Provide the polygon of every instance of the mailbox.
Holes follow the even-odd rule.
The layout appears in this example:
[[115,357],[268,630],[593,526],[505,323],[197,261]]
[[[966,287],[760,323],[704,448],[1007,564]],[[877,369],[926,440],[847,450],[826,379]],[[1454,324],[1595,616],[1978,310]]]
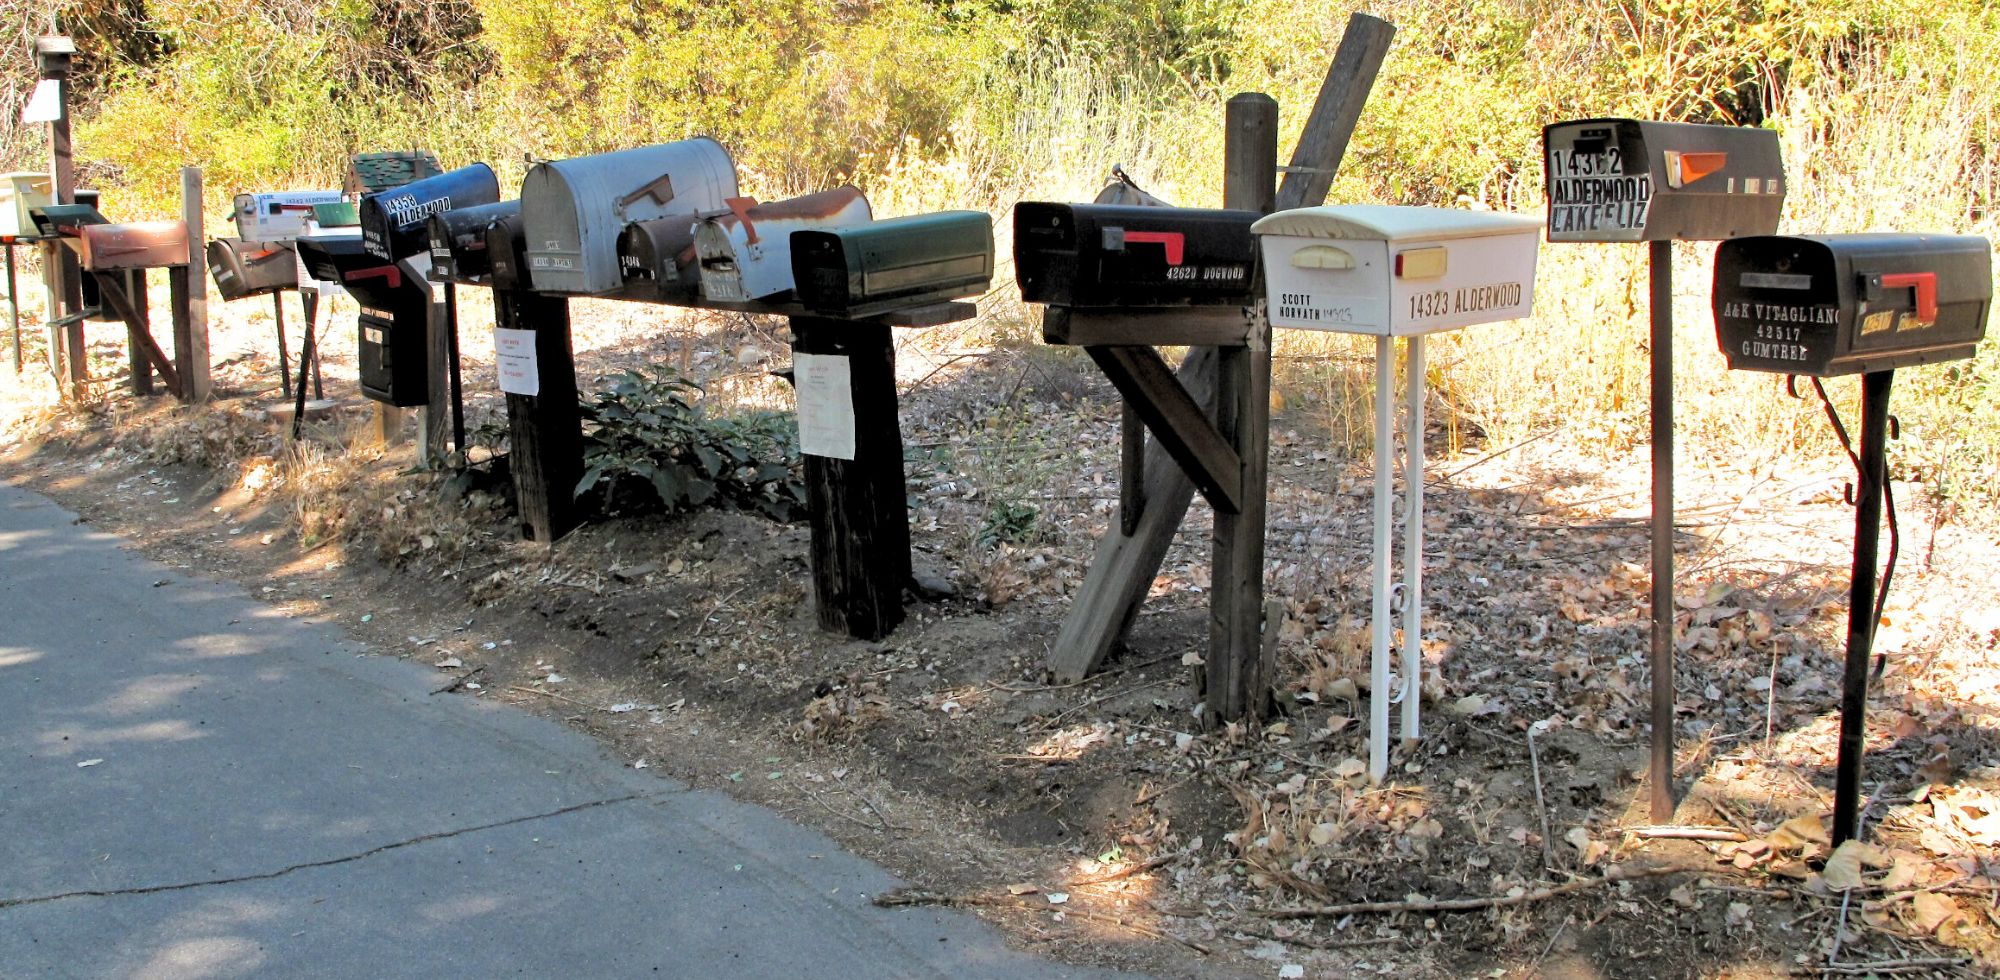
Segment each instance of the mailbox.
[[1244,305],[1250,302],[1256,249],[1250,226],[1262,216],[1255,211],[1140,206],[1022,202],[1015,210],[1015,255],[1017,276],[1024,301],[1074,307],[1172,307],[1196,305]]
[[339,283],[359,303],[358,382],[365,397],[399,407],[425,405],[428,399],[428,322],[430,297],[421,279],[402,263],[390,263],[368,253],[358,234],[314,236],[300,239],[296,246],[311,278]]
[[761,205],[747,198],[731,198],[730,213],[703,218],[694,229],[694,243],[703,298],[712,302],[746,302],[793,292],[794,283],[791,250],[794,231],[834,228],[868,222],[872,216],[868,202],[857,188],[845,186],[833,190]]
[[534,165],[524,178],[520,195],[530,277],[535,291],[554,294],[587,295],[609,293],[625,285],[618,258],[618,239],[627,224],[675,215],[722,211],[737,193],[736,169],[727,151],[713,139],[699,138]]
[[1726,241],[1716,250],[1712,299],[1719,343],[1730,368],[1823,377],[1871,372],[1969,357],[1984,336],[1992,292],[1991,244],[1983,237],[1903,234],[1845,234],[1816,236],[1763,236]]
[[432,216],[460,208],[496,203],[499,199],[497,180],[488,164],[475,164],[364,196],[357,205],[364,246],[372,254],[383,259],[399,259],[427,251],[429,247],[427,222]]
[[518,212],[500,216],[491,223],[486,232],[487,254],[491,267],[490,283],[494,289],[525,290],[531,287],[530,277],[527,270],[526,249],[522,217]]
[[442,169],[435,155],[426,150],[359,153],[352,157],[343,184],[343,194],[350,200],[440,174]]
[[53,204],[53,178],[46,173],[17,172],[0,174],[0,239],[36,238],[37,232],[29,210]]
[[1784,178],[1778,135],[1773,131],[1739,127],[1608,118],[1555,123],[1543,129],[1548,207],[1548,237],[1551,242],[1618,242],[1723,239],[1775,233],[1783,204]]
[[994,249],[991,218],[979,211],[949,211],[870,222],[843,228],[799,231],[792,235],[793,273],[798,301],[816,313],[827,316],[861,318],[983,294],[991,285]]
[[1260,239],[1269,322],[1272,326],[1393,336],[1415,336],[1482,323],[1520,318],[1530,314],[1541,221],[1530,216],[1440,208],[1375,205],[1344,205],[1293,210],[1265,216],[1251,227]]
[[298,287],[298,261],[291,244],[275,241],[251,241],[235,238],[221,238],[209,242],[206,247],[207,263],[219,293],[224,300],[281,292]]
[[290,191],[237,194],[234,199],[233,216],[239,237],[244,240],[255,241],[286,242],[306,232],[314,204],[338,203],[341,199],[340,192],[332,190],[295,190]]
[[30,209],[30,218],[37,235],[44,238],[74,238],[80,235],[81,226],[107,224],[108,220],[97,209],[94,203],[76,203],[64,205],[47,205]]
[[428,275],[433,281],[485,285],[491,282],[493,268],[486,234],[494,222],[504,217],[519,217],[520,201],[514,200],[463,208],[456,208],[431,216],[427,223],[432,265]]
[[309,229],[314,230],[342,228],[358,228],[359,222],[358,206],[353,202],[343,201],[317,203],[310,207],[310,222]]
[[657,299],[687,302],[696,298],[701,288],[700,268],[694,248],[696,220],[691,214],[631,223],[621,232],[618,249],[621,272],[628,287],[644,291]]
[[186,224],[180,220],[113,224],[83,224],[74,240],[84,271],[99,272],[181,266],[189,264],[191,256]]

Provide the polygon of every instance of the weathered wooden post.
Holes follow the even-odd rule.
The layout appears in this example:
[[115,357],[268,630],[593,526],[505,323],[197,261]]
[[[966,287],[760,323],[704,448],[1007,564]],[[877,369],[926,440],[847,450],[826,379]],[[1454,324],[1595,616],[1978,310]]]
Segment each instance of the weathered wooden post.
[[148,298],[148,277],[146,269],[132,269],[127,273],[126,294],[131,300],[135,321],[128,324],[128,367],[130,388],[136,396],[149,396],[154,392],[152,363],[145,350],[145,346],[150,340],[150,312]]
[[[49,313],[51,366],[63,398],[74,399],[84,398],[87,373],[82,317],[82,275],[76,255],[52,237],[43,242],[44,269],[51,305]],[[30,106],[34,118],[46,121],[55,204],[75,203],[75,176],[70,118],[68,112],[72,59],[77,49],[72,39],[61,34],[38,37],[33,46],[40,80]]]
[[500,387],[506,397],[511,447],[509,458],[523,538],[552,545],[580,522],[574,494],[583,472],[582,424],[574,362],[568,297],[534,292],[530,281],[522,219],[517,209],[501,213],[484,232],[484,252],[491,264],[490,280],[495,304],[495,353]]
[[180,398],[191,403],[205,402],[210,398],[211,384],[207,307],[208,279],[205,250],[198,244],[204,241],[202,202],[202,174],[199,168],[185,166],[181,171],[183,214],[189,245],[188,263],[168,269],[173,321],[175,368],[181,382]]

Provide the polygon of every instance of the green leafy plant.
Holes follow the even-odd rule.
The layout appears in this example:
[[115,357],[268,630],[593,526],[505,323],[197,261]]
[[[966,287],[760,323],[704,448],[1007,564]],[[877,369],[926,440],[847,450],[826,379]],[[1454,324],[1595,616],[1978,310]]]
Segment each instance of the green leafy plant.
[[664,367],[652,373],[628,371],[617,377],[608,389],[585,397],[581,409],[586,423],[584,473],[574,492],[580,499],[596,491],[607,508],[660,508],[675,513],[710,504],[729,504],[789,522],[804,512],[805,498],[794,427],[787,417],[770,411],[717,419],[706,418],[694,400],[702,388]]

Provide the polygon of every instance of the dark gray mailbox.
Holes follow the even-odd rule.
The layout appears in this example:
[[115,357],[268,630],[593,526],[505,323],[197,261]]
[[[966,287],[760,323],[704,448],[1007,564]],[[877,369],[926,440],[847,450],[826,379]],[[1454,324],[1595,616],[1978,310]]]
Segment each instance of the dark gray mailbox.
[[633,223],[626,226],[619,239],[618,254],[621,272],[627,285],[654,298],[670,302],[691,302],[699,296],[701,280],[694,244],[697,221],[693,215],[678,215]]
[[530,278],[536,292],[566,295],[610,294],[626,285],[619,263],[618,244],[623,228],[632,223],[675,215],[726,210],[728,199],[738,196],[736,170],[727,150],[711,138],[698,138],[534,165],[524,177],[520,196]]
[[490,285],[492,279],[493,265],[486,234],[496,221],[506,217],[519,218],[520,201],[514,200],[449,210],[432,216],[427,223],[432,264],[428,277],[434,281],[481,285]]
[[1548,205],[1548,235],[1550,242],[1609,242],[1715,240],[1770,233],[1776,230],[1785,192],[1778,135],[1773,131],[1741,127],[1605,118],[1556,123],[1543,129]]
[[1970,357],[1985,331],[1992,290],[1991,245],[1978,236],[1848,234],[1816,236],[1767,236],[1730,240],[1717,248],[1712,298],[1720,347],[1731,368],[1814,376],[1848,375]]
[[1257,259],[1257,245],[1250,228],[1262,215],[1255,211],[1025,202],[1016,207],[1014,247],[1018,280],[1024,301],[1071,307],[1172,307],[1196,305],[1248,305],[1252,300],[1252,271]]
[[982,294],[991,286],[994,252],[991,219],[981,211],[950,211],[863,223],[837,229],[802,230],[792,233],[791,254],[797,300],[821,316],[860,318]]
[[303,264],[313,279],[338,283],[359,303],[358,382],[365,397],[399,407],[420,406],[428,402],[428,368],[427,327],[430,299],[422,283],[401,264],[386,262],[368,253],[358,235],[299,238],[297,246]]
[[457,209],[496,203],[499,199],[498,181],[490,167],[482,162],[363,196],[356,205],[365,249],[379,258],[400,259],[429,250],[428,220],[433,216]]
[[247,241],[236,237],[211,240],[206,247],[208,266],[221,297],[226,301],[298,288],[298,260],[291,245],[277,241]]

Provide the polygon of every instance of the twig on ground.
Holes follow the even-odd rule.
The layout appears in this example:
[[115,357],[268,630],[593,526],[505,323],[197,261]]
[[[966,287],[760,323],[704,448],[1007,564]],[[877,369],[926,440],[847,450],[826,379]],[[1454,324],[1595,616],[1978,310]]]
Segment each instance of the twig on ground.
[[1333,917],[1358,914],[1389,914],[1411,912],[1471,911],[1528,904],[1584,891],[1614,883],[1690,871],[1680,867],[1656,867],[1626,872],[1616,867],[1602,876],[1577,880],[1565,884],[1509,896],[1494,896],[1483,898],[1391,902],[1366,902],[1314,907],[1273,909],[1257,913],[1268,919],[1292,919]]
[[888,829],[885,823],[881,825],[870,823],[857,817],[834,808],[816,793],[809,788],[802,787],[807,796],[828,812],[869,829],[877,831]]
[[1674,839],[1731,842],[1744,842],[1749,838],[1740,831],[1730,828],[1698,826],[1664,825],[1625,827],[1624,832],[1643,839]]
[[1072,888],[1100,884],[1118,880],[1153,870],[1177,859],[1187,856],[1187,851],[1174,851],[1157,855],[1145,861],[1133,864],[1119,870],[1071,880],[1067,886]]
[[606,711],[604,707],[552,691],[525,687],[514,685],[509,685],[507,690],[523,693],[539,695],[562,701],[596,711]]
[[1358,948],[1399,943],[1405,941],[1405,937],[1373,937],[1345,940],[1322,939],[1310,936],[1284,936],[1269,930],[1260,930],[1240,925],[1231,928],[1232,932],[1289,945],[1316,950],[1333,950]]
[[[1016,908],[1025,911],[1041,911],[1038,907],[1029,904],[1018,897],[981,894],[977,893],[958,895],[919,889],[900,889],[874,896],[870,902],[879,907],[902,907],[934,905],[952,907],[987,907]],[[1211,953],[1211,949],[1199,943],[1121,917],[1066,906],[1050,908],[1066,916],[1113,925],[1154,938],[1172,941],[1205,955]]]
[[850,788],[845,790],[847,794],[860,800],[882,823],[885,829],[908,831],[914,829],[891,822],[868,796]]
[[1535,747],[1534,736],[1537,725],[1528,725],[1526,736],[1529,751],[1536,799],[1541,828],[1541,848],[1544,860],[1544,869],[1552,872],[1556,870],[1552,851],[1550,821],[1544,797],[1543,784],[1539,766],[1538,753]]
[[1812,974],[1858,975],[1873,975],[1968,966],[1968,960],[1954,957],[1932,957],[1835,964],[1830,963],[1816,968],[1806,968],[1805,972]]
[[1072,716],[1095,706],[1130,694],[1136,693],[1164,682],[1167,678],[1160,678],[1142,683],[1094,698],[1074,706],[1056,715],[1043,724],[1044,729],[1055,728]]

